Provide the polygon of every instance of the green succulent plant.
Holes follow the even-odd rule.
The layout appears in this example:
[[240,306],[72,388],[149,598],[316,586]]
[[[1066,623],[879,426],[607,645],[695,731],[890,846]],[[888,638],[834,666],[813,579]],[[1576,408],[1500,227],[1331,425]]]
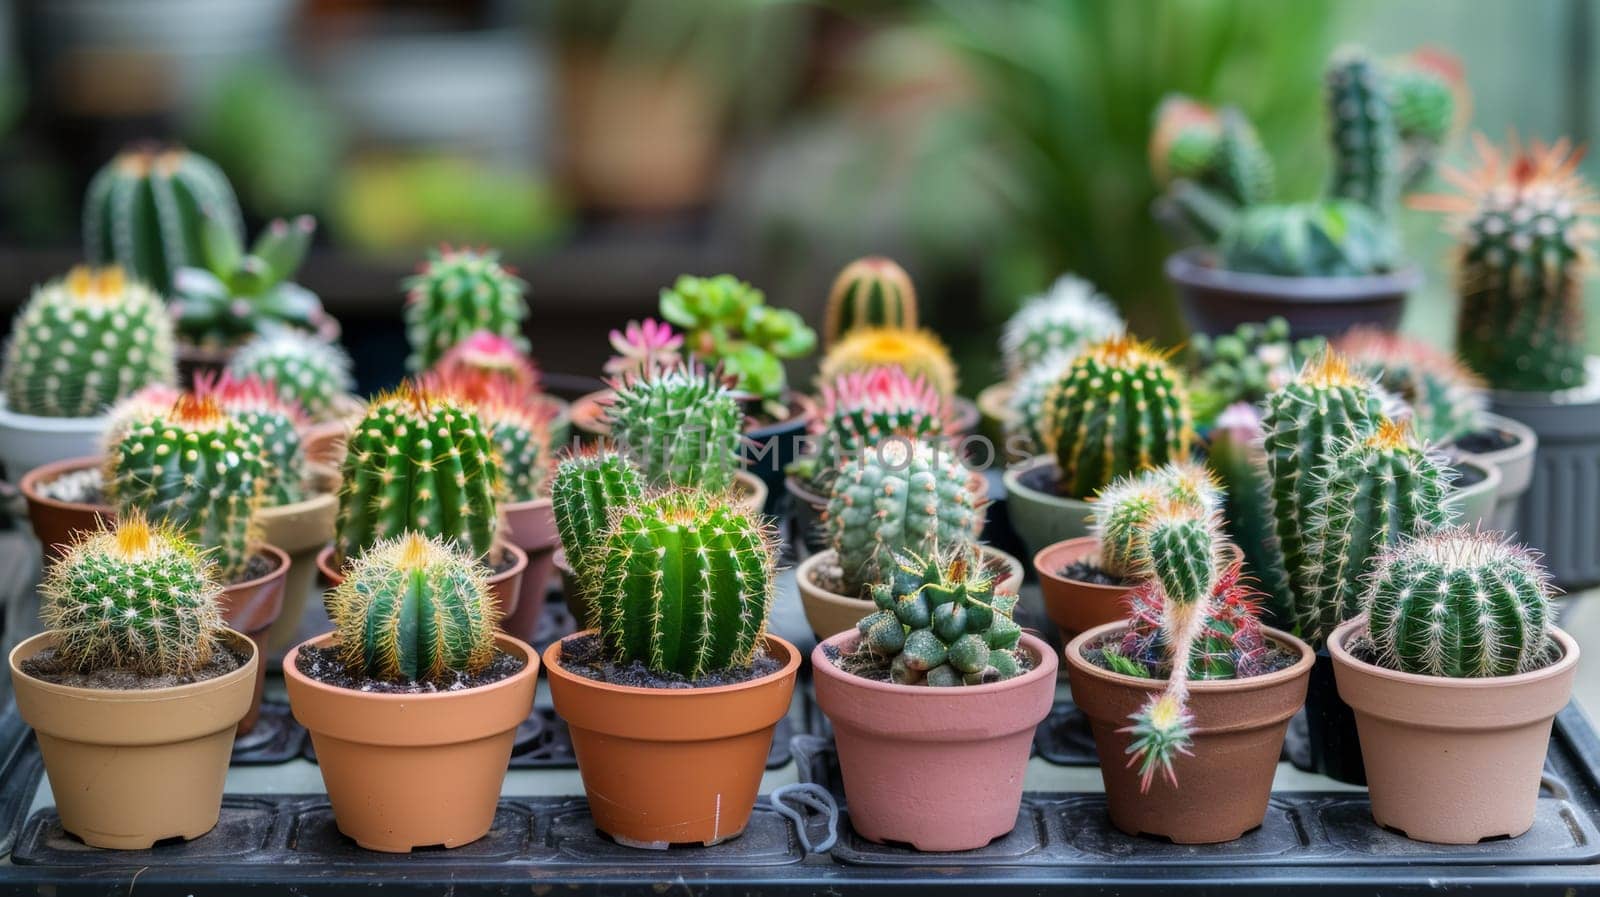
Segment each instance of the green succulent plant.
[[1022,631],[1012,616],[1018,598],[1014,594],[996,593],[994,578],[981,572],[980,556],[969,550],[946,556],[897,555],[891,578],[872,587],[873,600],[878,610],[858,622],[864,648],[876,656],[890,658],[890,679],[897,684],[951,687],[1000,681],[1020,675],[1024,667],[1018,648]]
[[190,343],[206,346],[233,346],[261,332],[281,326],[314,334],[334,328],[317,295],[291,280],[306,255],[316,224],[310,215],[271,221],[247,252],[240,236],[212,215],[205,214],[200,225],[202,267],[180,267],[173,275],[174,307],[178,334]]
[[1111,301],[1087,281],[1069,274],[1058,277],[1048,291],[1026,301],[1020,309],[1007,320],[1000,339],[1000,350],[1009,377],[1015,379],[1045,359],[1057,353],[1075,354],[1087,345],[1120,335],[1125,331],[1125,324]]
[[407,361],[408,369],[418,373],[432,367],[448,350],[477,332],[484,331],[515,340],[518,349],[526,352],[529,347],[520,329],[530,310],[524,294],[528,285],[501,264],[498,251],[443,247],[430,253],[420,273],[406,279],[407,296],[404,317],[411,352]]
[[693,486],[716,492],[728,489],[740,467],[743,417],[737,398],[717,371],[708,371],[692,362],[667,369],[652,369],[614,383],[615,395],[605,414],[613,441],[637,464],[647,483],[654,487]]
[[598,553],[605,540],[605,532],[612,515],[639,502],[643,495],[643,484],[638,470],[626,456],[609,450],[601,449],[562,458],[551,481],[551,497],[555,521],[562,545],[574,570],[581,571],[598,557]]
[[1146,535],[1150,524],[1157,514],[1176,505],[1208,512],[1220,511],[1224,496],[1213,475],[1204,465],[1183,460],[1121,477],[1096,493],[1094,499],[1093,528],[1100,544],[1100,566],[1107,574],[1125,580],[1141,578],[1149,573],[1149,555]]
[[816,335],[794,311],[766,306],[764,292],[731,275],[724,274],[711,277],[680,276],[672,287],[661,290],[659,310],[662,318],[684,330],[685,344],[692,356],[711,366],[718,366],[734,380],[735,388],[767,401],[780,400],[788,386],[783,361],[808,356],[816,347]]

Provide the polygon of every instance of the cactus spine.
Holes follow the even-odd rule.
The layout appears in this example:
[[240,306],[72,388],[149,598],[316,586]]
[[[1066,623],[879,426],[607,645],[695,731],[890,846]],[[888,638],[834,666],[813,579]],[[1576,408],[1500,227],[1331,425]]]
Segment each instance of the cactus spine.
[[326,604],[336,630],[339,655],[351,672],[386,681],[447,683],[452,674],[479,673],[492,662],[495,652],[494,629],[499,616],[483,567],[451,541],[410,532],[395,539],[380,540],[355,559],[343,582],[330,593]]
[[583,571],[597,553],[604,540],[605,530],[613,513],[638,503],[643,491],[638,470],[625,456],[607,450],[597,450],[562,459],[551,484],[551,497],[557,530],[571,566],[576,571]]
[[[1264,672],[1265,646],[1256,600],[1257,594],[1246,584],[1241,564],[1236,563],[1219,571],[1204,621],[1200,626],[1190,653],[1189,672],[1191,680],[1218,680],[1250,677]],[[1118,650],[1119,656],[1132,661],[1139,675],[1148,677],[1167,666],[1166,633],[1162,626],[1166,616],[1166,599],[1161,589],[1145,586],[1128,594],[1129,627]]]
[[884,367],[863,371],[848,372],[821,388],[822,424],[811,482],[826,488],[844,461],[865,449],[895,436],[914,441],[943,435],[947,431],[948,421],[943,398],[920,378],[912,378],[896,367]]
[[1001,335],[1000,348],[1009,377],[1016,378],[1055,352],[1075,354],[1088,344],[1121,335],[1126,327],[1111,301],[1086,280],[1067,274],[1058,278],[1047,292],[1029,299],[1006,323]]
[[1335,57],[1326,74],[1326,93],[1331,145],[1334,155],[1328,196],[1360,202],[1387,222],[1396,213],[1399,193],[1398,139],[1388,92],[1377,66],[1361,52],[1347,49]]
[[1349,358],[1354,366],[1377,381],[1384,389],[1404,400],[1411,412],[1411,420],[1420,439],[1429,444],[1447,443],[1477,428],[1480,415],[1488,405],[1481,381],[1453,356],[1413,338],[1364,327],[1350,330],[1335,343],[1335,348]]
[[899,367],[910,376],[922,378],[943,397],[954,395],[958,385],[956,370],[946,347],[931,331],[878,327],[863,327],[851,331],[828,350],[820,363],[819,380],[829,382],[848,372],[887,366]]
[[78,266],[64,278],[37,288],[15,320],[0,375],[7,405],[15,413],[52,417],[93,417],[102,413],[118,400],[150,384],[170,384],[176,381],[172,324],[161,298],[140,282],[128,279],[117,266],[97,270]]
[[717,372],[689,363],[669,370],[652,372],[615,383],[615,396],[607,411],[612,438],[636,463],[651,487],[693,486],[712,491],[727,490],[739,468],[742,416],[738,401]]
[[1210,472],[1202,465],[1191,462],[1174,462],[1159,468],[1121,477],[1097,493],[1094,499],[1093,527],[1100,542],[1100,567],[1109,575],[1127,580],[1141,577],[1149,571],[1149,558],[1145,539],[1147,528],[1158,512],[1174,504],[1191,507],[1199,511],[1212,512],[1220,509],[1224,496]]
[[834,281],[827,300],[823,338],[825,347],[831,347],[848,332],[863,327],[881,327],[913,330],[917,328],[918,312],[915,289],[909,276],[902,267],[889,258],[872,256],[856,260],[841,270]]
[[524,295],[526,284],[500,264],[498,252],[444,247],[431,253],[420,273],[405,280],[407,295],[405,322],[411,353],[408,359],[409,370],[420,372],[430,367],[450,349],[479,330],[515,340],[518,348],[526,352],[527,346],[520,329],[529,309]]
[[257,336],[242,346],[229,361],[227,371],[237,379],[257,378],[273,387],[282,400],[298,406],[310,422],[321,423],[338,418],[341,402],[354,388],[351,359],[340,347],[291,331],[279,329]]
[[873,600],[878,610],[858,622],[863,644],[875,656],[890,658],[890,677],[897,684],[948,687],[999,681],[1017,676],[1022,668],[1018,654],[1021,628],[1011,617],[1017,601],[1016,595],[996,593],[994,579],[978,570],[978,556],[973,552],[957,552],[954,556],[924,558],[909,554],[898,555],[890,580],[873,585]]
[[716,670],[747,667],[762,644],[772,595],[776,561],[773,537],[755,515],[736,508],[725,499],[694,490],[672,490],[643,500],[618,512],[586,574],[598,613],[600,633],[609,654],[619,662],[637,661],[658,672],[673,673],[692,680]]

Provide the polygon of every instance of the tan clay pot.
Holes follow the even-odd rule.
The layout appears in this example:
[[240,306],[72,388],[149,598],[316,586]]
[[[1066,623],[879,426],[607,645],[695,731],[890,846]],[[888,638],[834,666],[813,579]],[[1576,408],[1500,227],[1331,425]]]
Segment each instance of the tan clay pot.
[[735,505],[753,514],[762,514],[769,492],[767,485],[756,475],[748,471],[741,470],[736,473],[730,491]]
[[1328,641],[1339,693],[1355,712],[1374,820],[1415,840],[1451,844],[1473,844],[1485,838],[1520,835],[1531,828],[1554,716],[1568,703],[1580,652],[1577,642],[1559,628],[1552,632],[1564,653],[1559,661],[1541,669],[1515,676],[1463,679],[1416,675],[1381,668],[1351,656],[1347,644],[1366,627],[1364,616],[1341,625]]
[[75,533],[96,531],[115,520],[115,511],[110,505],[63,502],[40,494],[39,488],[71,473],[100,467],[104,460],[99,456],[88,456],[52,462],[35,468],[24,475],[18,487],[26,499],[29,517],[35,535],[42,544],[44,561],[48,562],[62,553],[74,540]]
[[255,513],[263,541],[281,548],[289,557],[290,564],[285,582],[282,611],[267,633],[264,650],[263,668],[279,658],[294,642],[308,598],[316,586],[317,570],[315,560],[318,551],[334,538],[338,507],[339,474],[335,468],[323,465],[312,465],[309,485],[314,495],[299,502],[273,507],[262,507]]
[[[520,601],[521,579],[528,565],[528,555],[515,545],[501,543],[501,549],[513,556],[514,562],[511,567],[489,577],[488,584],[500,610],[502,622],[516,613]],[[330,587],[336,587],[344,581],[343,571],[334,561],[335,545],[329,543],[316,555],[316,567],[324,580]]]
[[[495,639],[500,650],[525,659],[526,667],[508,678],[476,688],[428,694],[378,694],[329,685],[303,674],[296,663],[302,644],[285,657],[284,677],[293,716],[309,731],[338,828],[365,849],[404,853],[420,846],[456,847],[482,838],[491,828],[518,726],[532,712],[539,658],[530,646],[503,633]],[[325,647],[336,638],[331,632],[303,644]]]
[[501,630],[515,637],[531,643],[543,612],[549,579],[559,539],[550,498],[501,504],[504,525],[501,537],[521,549],[527,555],[527,565],[521,578],[515,610],[501,620]]
[[268,632],[281,615],[287,578],[291,565],[289,555],[272,544],[260,544],[258,553],[268,556],[275,566],[270,572],[260,577],[225,587],[219,600],[225,620],[230,627],[246,635],[255,645],[258,656],[254,690],[248,711],[239,724],[238,733],[242,735],[250,731],[258,720],[266,670],[266,640]]
[[1064,642],[1092,628],[1124,620],[1127,615],[1124,600],[1134,587],[1105,585],[1080,581],[1060,575],[1060,571],[1083,559],[1097,560],[1099,555],[1099,539],[1094,536],[1085,536],[1051,544],[1035,554],[1032,564],[1039,577],[1041,594],[1046,613],[1059,629]]
[[21,672],[20,663],[54,644],[53,633],[40,634],[22,642],[10,654],[11,676],[19,715],[34,728],[63,828],[93,847],[130,850],[150,848],[157,841],[174,837],[196,839],[216,826],[236,728],[250,706],[260,658],[252,642],[234,631],[225,634],[236,650],[250,653],[250,661],[230,673],[208,680],[170,688],[117,690],[70,687],[41,681]]
[[853,631],[832,636],[812,651],[817,704],[832,722],[851,825],[861,836],[871,841],[908,843],[921,851],[952,851],[978,849],[1015,828],[1023,790],[1024,775],[1037,725],[1049,714],[1054,699],[1058,662],[1052,649],[1039,638],[1025,633],[1021,643],[1037,664],[1031,671],[999,683],[951,688],[900,685],[869,680],[842,671],[826,656],[825,645],[849,654],[861,636]]
[[[872,600],[833,592],[817,584],[816,577],[821,570],[837,566],[837,554],[832,548],[809,556],[795,571],[805,617],[819,641],[842,632],[853,631],[860,620],[877,609]],[[1023,578],[1022,564],[1010,555],[991,546],[983,545],[979,547],[984,556],[986,570],[1002,566],[1008,571],[997,584],[997,590],[1014,594],[1020,589]]]
[[1065,649],[1073,700],[1088,716],[1096,745],[1112,825],[1129,835],[1158,835],[1182,844],[1218,843],[1236,839],[1262,824],[1289,720],[1303,704],[1314,655],[1304,642],[1286,633],[1264,627],[1263,636],[1300,656],[1292,666],[1269,674],[1244,679],[1191,682],[1188,706],[1196,721],[1191,755],[1179,755],[1174,764],[1178,788],[1157,775],[1147,793],[1141,793],[1139,769],[1128,766],[1129,734],[1122,730],[1147,699],[1165,689],[1165,681],[1136,678],[1111,672],[1089,662],[1082,652],[1109,634],[1122,632],[1127,623],[1120,622],[1090,629],[1074,638]]
[[560,577],[564,599],[569,611],[575,619],[578,631],[598,627],[598,621],[594,616],[592,602],[580,583],[579,578],[568,562],[564,548],[558,548],[553,557],[553,563]]
[[543,658],[556,711],[568,724],[595,826],[624,845],[658,848],[673,844],[715,844],[743,833],[752,812],[777,723],[788,713],[801,657],[794,645],[768,633],[765,649],[784,663],[780,671],[736,685],[691,689],[656,689],[610,685],[567,671],[561,667],[562,641],[547,647]]

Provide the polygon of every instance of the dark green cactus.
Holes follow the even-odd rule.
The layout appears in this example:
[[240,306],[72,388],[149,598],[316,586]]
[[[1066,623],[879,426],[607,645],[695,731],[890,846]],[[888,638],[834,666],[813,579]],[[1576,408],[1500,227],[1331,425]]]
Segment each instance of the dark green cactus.
[[1241,403],[1231,406],[1218,416],[1208,438],[1206,464],[1216,475],[1225,496],[1222,513],[1226,534],[1243,555],[1245,576],[1262,592],[1261,615],[1267,625],[1286,630],[1293,628],[1293,600],[1287,572],[1278,553],[1259,410],[1256,406]]
[[740,509],[724,498],[693,490],[673,490],[640,500],[617,513],[584,577],[598,613],[600,634],[609,655],[618,662],[640,662],[653,670],[695,679],[717,670],[748,667],[764,639],[767,614],[772,600],[776,558],[774,539],[756,514]]
[[428,393],[444,396],[474,411],[488,431],[497,456],[501,477],[505,486],[504,501],[521,503],[546,497],[553,453],[548,417],[542,406],[531,404],[526,392],[512,385],[511,381],[479,376],[456,368],[452,371],[435,370],[420,378],[422,389]]
[[1487,398],[1481,381],[1454,356],[1414,338],[1369,327],[1351,329],[1335,342],[1335,348],[1348,357],[1354,366],[1377,381],[1387,391],[1403,400],[1411,411],[1411,420],[1420,439],[1429,444],[1445,444],[1478,428],[1481,414],[1486,410]]
[[1184,461],[1122,477],[1097,492],[1094,498],[1093,529],[1100,542],[1100,566],[1106,574],[1126,580],[1140,578],[1149,572],[1149,558],[1145,538],[1150,523],[1159,512],[1173,504],[1188,506],[1211,513],[1221,508],[1223,495],[1212,475],[1202,464]]
[[865,648],[876,656],[890,659],[890,678],[898,684],[949,687],[999,681],[1017,676],[1023,669],[1018,647],[1022,630],[1012,617],[1018,597],[995,591],[995,579],[981,571],[980,555],[967,549],[948,556],[898,555],[891,578],[873,586],[873,600],[878,609],[857,623]]
[[1363,52],[1347,48],[1335,57],[1326,73],[1326,97],[1333,162],[1328,197],[1360,202],[1387,223],[1396,214],[1400,185],[1399,140],[1390,103],[1390,95],[1380,70]]
[[915,289],[906,271],[891,259],[873,256],[856,260],[841,270],[834,281],[827,300],[823,333],[824,346],[830,346],[850,330],[866,326],[917,329],[918,311]]
[[196,377],[196,393],[213,397],[222,408],[262,441],[264,503],[269,506],[280,506],[301,501],[305,496],[305,483],[310,473],[301,437],[304,419],[296,407],[285,403],[273,388],[255,378],[236,379],[226,373],[218,379],[202,373]]
[[596,557],[612,514],[639,502],[643,492],[638,469],[623,455],[605,450],[595,450],[562,459],[551,483],[551,497],[557,530],[571,566],[579,572]]
[[740,466],[743,416],[737,399],[718,373],[690,363],[663,370],[650,370],[614,383],[615,397],[606,412],[611,434],[618,447],[633,459],[651,487],[692,486],[712,491],[727,490]]
[[320,423],[336,419],[342,410],[341,406],[355,387],[350,357],[339,347],[305,335],[287,330],[275,330],[251,339],[236,352],[228,363],[228,373],[239,379],[255,377],[272,386],[283,401],[297,404],[310,422]]
[[1009,376],[1015,379],[1055,352],[1075,354],[1086,345],[1123,334],[1125,324],[1111,301],[1086,280],[1067,274],[1058,278],[1047,292],[1027,300],[1021,308],[1006,321],[1000,340],[1000,350]]
[[1164,185],[1176,180],[1188,181],[1215,195],[1218,200],[1233,206],[1245,206],[1267,201],[1274,192],[1275,171],[1254,127],[1242,113],[1230,107],[1219,111],[1181,95],[1176,94],[1165,97],[1157,108],[1150,146],[1152,170],[1158,182]]
[[528,347],[520,328],[529,311],[525,296],[526,284],[500,264],[498,252],[445,247],[431,253],[421,272],[404,281],[407,297],[405,312],[406,333],[412,350],[407,363],[410,370],[418,373],[434,365],[447,351],[479,330],[516,340],[519,349],[526,351]]

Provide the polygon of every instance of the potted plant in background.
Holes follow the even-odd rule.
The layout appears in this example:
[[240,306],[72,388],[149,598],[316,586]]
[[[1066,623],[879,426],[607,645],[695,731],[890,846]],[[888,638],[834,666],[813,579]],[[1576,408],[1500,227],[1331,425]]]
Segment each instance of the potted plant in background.
[[481,330],[515,341],[518,350],[525,353],[529,347],[520,329],[530,310],[525,295],[527,284],[500,263],[498,251],[443,246],[430,252],[417,275],[407,278],[403,285],[407,295],[404,313],[407,337],[411,350],[406,363],[412,372],[422,372],[433,366],[454,346]]
[[600,626],[559,640],[546,650],[544,659],[556,711],[568,723],[595,826],[622,844],[649,848],[685,843],[710,845],[742,834],[752,811],[776,724],[787,714],[801,657],[793,645],[765,631],[773,593],[775,546],[759,515],[697,490],[672,490],[618,510],[584,573]]
[[347,576],[326,599],[336,630],[295,647],[284,661],[291,711],[311,735],[338,829],[366,849],[403,853],[428,845],[459,846],[483,837],[492,825],[516,729],[532,710],[539,659],[528,644],[496,630],[498,606],[479,560],[450,540],[411,533],[374,543],[347,568]]
[[1517,836],[1531,828],[1554,716],[1569,702],[1580,651],[1577,642],[1553,625],[1547,575],[1530,552],[1504,542],[1502,536],[1455,527],[1408,540],[1386,552],[1377,565],[1363,599],[1365,615],[1345,623],[1329,638],[1340,694],[1355,711],[1375,822],[1417,840],[1468,845],[1490,837]]
[[970,547],[957,547],[949,554],[926,557],[896,553],[893,571],[872,589],[876,609],[853,628],[825,639],[812,653],[817,703],[832,724],[852,827],[863,837],[879,843],[906,843],[923,852],[978,849],[1015,828],[1035,728],[1048,715],[1054,696],[1057,665],[1056,653],[1039,638],[1025,634],[1011,616],[1017,600],[1014,591],[1001,590]]
[[145,849],[166,838],[196,839],[216,826],[236,730],[251,705],[260,659],[253,641],[224,627],[217,599],[221,589],[213,564],[176,529],[148,523],[139,511],[131,511],[116,529],[87,534],[48,570],[41,588],[41,616],[48,631],[23,641],[10,654],[11,679],[19,713],[35,730],[62,828],[96,848]]
[[956,368],[944,343],[931,331],[924,329],[905,329],[894,327],[861,327],[848,332],[825,353],[819,365],[818,383],[834,382],[842,374],[888,366],[899,367],[910,376],[924,380],[951,408],[951,429],[955,435],[965,435],[974,431],[978,421],[976,405],[956,395],[958,380]]
[[822,339],[824,348],[829,349],[849,332],[862,327],[879,327],[917,330],[918,306],[914,285],[905,270],[891,259],[880,256],[867,256],[847,264],[835,278],[827,298]]
[[526,351],[518,347],[517,339],[500,335],[487,330],[480,330],[472,333],[449,349],[429,370],[430,374],[453,383],[458,392],[470,399],[489,397],[497,393],[518,397],[529,414],[545,421],[552,445],[559,446],[567,441],[570,422],[570,405],[563,398],[544,392],[540,371]]
[[364,403],[352,394],[355,386],[350,358],[340,346],[286,329],[273,329],[249,339],[234,352],[225,371],[236,379],[256,378],[272,386],[282,400],[298,407],[308,422],[302,445],[308,459],[315,463],[337,466],[342,460],[348,429],[361,419],[365,409]]
[[561,576],[563,596],[580,630],[597,628],[600,624],[588,591],[590,578],[577,573],[596,561],[613,512],[637,503],[642,498],[643,488],[639,471],[625,455],[597,448],[563,458],[556,470],[550,490],[553,513],[561,544],[555,555],[554,563]]
[[[609,379],[624,379],[630,376],[642,376],[651,371],[675,367],[682,362],[683,336],[664,323],[651,317],[640,321],[629,321],[623,329],[610,331],[609,342],[615,354],[604,363],[603,371]],[[590,443],[603,438],[608,434],[604,408],[612,401],[613,389],[607,387],[577,398],[572,405],[572,422],[582,438]]]

